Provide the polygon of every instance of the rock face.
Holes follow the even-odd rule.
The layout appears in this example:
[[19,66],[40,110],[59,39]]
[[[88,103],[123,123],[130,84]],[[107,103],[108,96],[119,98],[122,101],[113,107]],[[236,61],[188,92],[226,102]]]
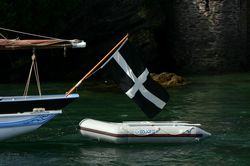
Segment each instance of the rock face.
[[[142,50],[142,59],[147,65],[150,71],[158,73],[166,71],[170,72],[189,73],[197,73],[238,71],[243,69],[250,68],[250,55],[247,56],[246,50],[250,48],[250,43],[247,39],[247,30],[250,26],[247,27],[250,21],[247,22],[247,0],[90,0],[73,0],[33,1],[35,0],[16,1],[2,0],[0,3],[0,12],[1,26],[28,32],[61,38],[65,38],[72,39],[76,38],[83,39],[87,42],[87,48],[82,50],[73,50],[66,52],[69,56],[63,59],[62,57],[63,51],[52,51],[53,56],[40,56],[39,60],[41,68],[39,71],[44,72],[44,78],[52,79],[73,80],[80,77],[84,71],[88,70],[104,56],[126,33],[130,33],[130,40],[134,46]],[[18,56],[14,57],[0,56],[0,65],[9,71],[0,71],[1,78],[6,78],[10,75],[16,75],[13,80],[25,78],[20,74],[28,69],[29,59],[22,63],[23,57]],[[23,38],[23,35],[3,34],[10,38]],[[14,53],[6,52],[7,55]],[[67,66],[66,70],[63,66]]]
[[197,72],[208,71],[213,72],[222,71],[236,71],[248,66],[246,51],[246,35],[247,37],[246,16],[246,0],[176,0],[174,5],[176,16],[176,29],[178,34],[178,38],[175,42],[175,55],[177,66],[182,66],[185,71],[192,71]]
[[188,84],[188,82],[182,77],[174,73],[170,73],[164,72],[159,74],[151,73],[151,75],[152,79],[159,83],[163,86],[169,87],[173,87],[180,86]]
[[154,72],[173,71],[198,73],[238,71],[247,68],[250,63],[250,58],[248,58],[246,53],[247,35],[247,0],[159,0],[155,1],[149,0],[125,0],[121,1],[103,0],[104,1],[93,0],[80,3],[77,17],[71,20],[73,27],[67,27],[64,31],[73,35],[80,36],[84,36],[89,44],[90,48],[94,47],[101,52],[95,51],[91,49],[92,53],[99,55],[106,51],[105,49],[110,48],[114,42],[121,38],[121,34],[130,33],[130,41],[138,48],[143,50],[143,59],[149,66],[150,70]]

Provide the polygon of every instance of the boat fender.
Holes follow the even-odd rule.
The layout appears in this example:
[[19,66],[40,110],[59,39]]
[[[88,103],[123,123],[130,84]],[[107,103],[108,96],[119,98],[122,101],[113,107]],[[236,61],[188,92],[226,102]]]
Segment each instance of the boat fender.
[[44,112],[45,110],[45,108],[33,108],[33,112],[36,112],[34,113],[39,112]]

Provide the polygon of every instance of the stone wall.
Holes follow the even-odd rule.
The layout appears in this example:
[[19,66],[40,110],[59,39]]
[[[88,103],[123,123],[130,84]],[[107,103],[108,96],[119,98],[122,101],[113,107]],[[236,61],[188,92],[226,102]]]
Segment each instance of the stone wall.
[[184,71],[199,72],[207,71],[212,72],[216,72],[235,71],[239,70],[243,67],[247,66],[246,47],[247,33],[246,22],[246,0],[176,0],[174,4],[175,14],[175,22],[177,37],[175,43],[175,55],[177,66],[182,66]]
[[[41,51],[38,52],[39,56],[40,75],[49,80],[62,79],[75,80],[82,76],[82,72],[88,70],[102,58],[126,33],[130,33],[130,41],[136,47],[143,51],[142,58],[151,72],[159,73],[164,72],[174,72],[179,73],[183,72],[194,73],[201,72],[205,73],[210,72],[217,72],[238,71],[247,67],[250,69],[250,40],[247,41],[247,31],[250,32],[250,22],[246,20],[250,18],[249,5],[246,0],[92,0],[87,1],[75,0],[69,1],[65,0],[41,1],[28,0],[11,3],[7,0],[2,0],[0,3],[0,14],[1,26],[13,29],[55,37],[72,39],[76,38],[83,39],[87,42],[87,48],[67,51],[67,56],[63,58],[61,50],[51,52]],[[29,68],[30,58],[25,59],[19,54],[26,55],[30,55],[30,52],[16,52],[15,54],[20,56],[13,56],[13,51],[10,52],[1,52],[0,61],[0,66],[8,71],[4,70],[0,71],[2,77],[2,81],[15,80],[23,81],[26,76],[26,72]],[[28,36],[5,34],[9,38],[24,38]],[[54,56],[41,56],[47,54],[51,54]],[[62,67],[67,66],[67,71]]]
[[[250,29],[250,11],[248,10],[247,9],[250,9],[250,3],[245,2],[247,3],[247,6],[246,8],[247,12],[247,17],[246,21],[247,29],[247,37],[249,35]],[[245,39],[247,40],[247,50],[248,62],[250,62],[250,40],[249,39]],[[249,67],[250,69],[250,64]]]

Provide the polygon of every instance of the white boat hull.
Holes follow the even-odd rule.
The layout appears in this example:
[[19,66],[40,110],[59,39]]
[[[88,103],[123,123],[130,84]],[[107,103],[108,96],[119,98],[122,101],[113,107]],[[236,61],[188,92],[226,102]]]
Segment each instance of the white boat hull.
[[62,111],[60,110],[54,110],[52,111],[32,112],[19,113],[13,114],[0,114],[0,141],[15,137],[19,135],[31,132],[35,130],[52,119],[57,115],[62,113]]
[[80,131],[82,135],[102,141],[110,142],[119,144],[130,143],[190,143],[197,142],[210,136],[211,134],[199,128],[200,124],[192,124],[181,122],[151,122],[147,121],[129,122],[118,123],[106,122],[90,119],[85,119],[80,122]]

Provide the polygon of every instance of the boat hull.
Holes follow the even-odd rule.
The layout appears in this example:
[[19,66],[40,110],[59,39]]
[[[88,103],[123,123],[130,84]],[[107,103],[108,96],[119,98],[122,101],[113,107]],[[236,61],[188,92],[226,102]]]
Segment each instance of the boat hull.
[[52,95],[32,96],[12,96],[0,97],[0,114],[19,113],[27,112],[31,112],[35,109],[41,109],[41,108],[45,110],[60,110],[78,98],[79,98],[79,94],[72,94],[68,96],[64,94],[61,94],[57,95]]
[[19,113],[15,114],[0,114],[0,141],[15,137],[19,135],[31,132],[35,130],[55,117],[59,114],[63,113],[62,112],[61,110],[54,110],[52,111],[32,112]]
[[198,142],[201,140],[206,138],[211,135],[211,134],[199,128],[199,124],[192,124],[180,122],[149,122],[145,121],[135,122],[130,122],[116,123],[99,121],[91,119],[85,119],[80,122],[80,131],[82,135],[102,141],[110,142],[119,144],[130,143],[191,143]]

